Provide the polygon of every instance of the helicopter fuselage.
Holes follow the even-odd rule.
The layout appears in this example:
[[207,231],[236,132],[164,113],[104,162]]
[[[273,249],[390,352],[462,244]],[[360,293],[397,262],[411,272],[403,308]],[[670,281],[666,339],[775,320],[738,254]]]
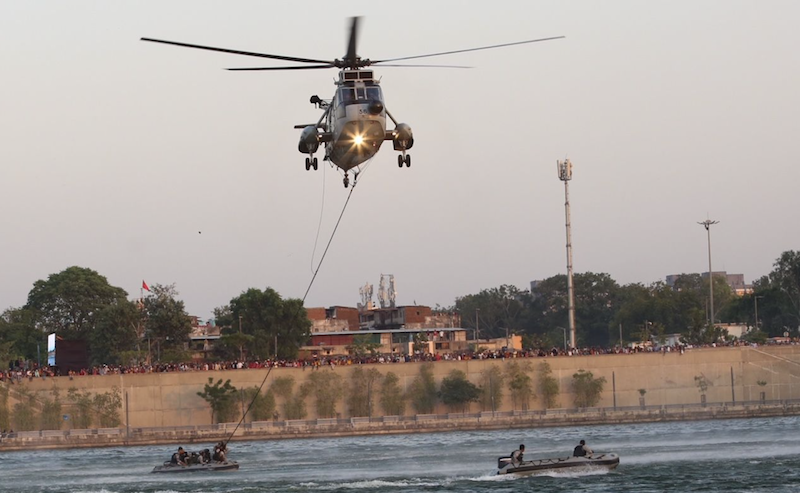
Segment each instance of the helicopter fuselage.
[[384,140],[393,140],[395,149],[405,153],[413,144],[411,129],[407,124],[397,124],[395,130],[386,131],[386,117],[392,119],[385,107],[382,91],[371,70],[346,70],[340,70],[340,76],[336,84],[337,88],[332,99],[324,102],[315,96],[310,100],[326,111],[316,125],[297,126],[303,128],[298,148],[300,152],[312,155],[318,150],[320,144],[324,144],[326,159],[346,172],[371,159],[378,152]]

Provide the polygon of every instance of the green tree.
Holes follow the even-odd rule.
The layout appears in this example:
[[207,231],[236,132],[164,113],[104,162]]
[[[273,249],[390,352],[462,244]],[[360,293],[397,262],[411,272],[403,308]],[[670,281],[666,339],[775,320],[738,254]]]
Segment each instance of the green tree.
[[57,430],[61,428],[63,422],[62,418],[63,412],[63,407],[60,398],[59,389],[54,386],[51,392],[52,397],[48,399],[44,399],[41,406],[42,410],[40,419],[41,423],[41,429],[48,430]]
[[12,418],[15,431],[32,431],[36,429],[39,419],[37,407],[34,394],[24,387],[17,388],[18,402],[12,407]]
[[283,410],[284,418],[288,420],[295,420],[304,419],[307,414],[305,403],[305,393],[301,391],[296,393],[294,391],[294,379],[290,376],[276,378],[271,386],[276,396],[283,398]]
[[72,404],[72,414],[71,412],[72,427],[79,429],[90,429],[93,421],[92,396],[88,391],[79,392],[77,388],[72,387],[68,389],[68,398]]
[[546,409],[555,408],[557,404],[556,399],[560,393],[558,381],[552,374],[552,370],[548,362],[542,362],[539,366],[539,385],[544,405]]
[[427,362],[420,365],[419,373],[414,379],[408,389],[408,397],[417,414],[429,414],[434,411],[437,400],[437,391],[433,373],[433,363]]
[[442,380],[439,395],[442,401],[451,411],[458,412],[466,412],[470,403],[478,401],[481,395],[480,389],[474,384],[467,379],[466,375],[463,371],[454,369]]
[[88,339],[95,328],[98,315],[104,307],[126,299],[127,293],[122,289],[110,285],[105,277],[90,269],[74,266],[59,273],[50,275],[47,280],[37,280],[29,294],[25,308],[35,312],[36,325],[40,333],[54,332],[65,339]]
[[139,340],[137,329],[142,322],[142,313],[136,304],[124,299],[119,299],[101,308],[97,316],[96,325],[89,337],[91,358],[94,365],[111,364],[117,365],[132,363],[124,360],[122,356],[136,350]]
[[402,390],[399,385],[399,378],[394,372],[387,372],[383,379],[381,389],[380,402],[385,414],[391,416],[398,416],[403,415],[405,408],[405,400]]
[[360,366],[356,366],[351,373],[348,401],[349,412],[351,417],[373,416],[373,403],[377,392],[376,385],[382,379],[383,375],[374,367],[364,371]]
[[224,382],[220,378],[215,384],[212,377],[208,377],[208,384],[205,384],[203,392],[197,392],[197,395],[204,399],[210,405],[211,411],[211,419],[212,423],[216,423],[227,422],[235,413],[235,398],[237,391],[235,387],[230,383],[230,379]]
[[336,404],[342,393],[342,379],[340,375],[331,370],[321,370],[312,372],[301,387],[301,393],[308,395],[313,395],[315,399],[315,407],[318,418],[332,418],[336,417]]
[[456,299],[455,307],[461,314],[463,326],[470,329],[480,329],[480,338],[504,337],[506,328],[519,326],[529,293],[520,290],[516,287],[511,285],[502,285],[496,288],[485,289],[476,294],[463,296]]
[[501,369],[496,364],[481,371],[481,386],[480,384],[481,396],[480,400],[482,410],[487,411],[487,410],[494,411],[502,405],[503,391],[502,393],[503,382],[503,378]]
[[253,345],[255,338],[253,335],[236,332],[228,332],[221,335],[214,347],[215,354],[222,360],[232,360],[237,359],[240,361],[246,361],[249,353],[249,348]]
[[506,378],[512,399],[514,409],[520,408],[523,410],[527,410],[531,399],[535,399],[531,376],[527,373],[532,370],[530,363],[526,362],[522,364],[515,361],[513,361],[506,366]]
[[121,423],[120,413],[122,402],[121,390],[117,387],[113,387],[111,391],[102,393],[95,394],[93,398],[93,407],[96,413],[99,427],[104,428],[113,428],[118,427]]
[[9,398],[9,391],[7,386],[0,385],[0,430],[8,430],[10,427]]
[[572,384],[574,397],[574,403],[577,408],[586,408],[595,406],[599,401],[606,381],[605,377],[594,378],[592,372],[581,369],[577,373],[573,374],[573,380]]
[[147,336],[157,344],[158,357],[159,361],[173,361],[186,359],[188,355],[185,351],[185,347],[192,329],[191,320],[185,310],[183,301],[176,299],[178,293],[173,285],[154,284],[150,288],[150,292],[144,299],[144,308],[146,316],[145,328]]
[[377,354],[379,349],[381,346],[379,340],[376,341],[374,336],[367,334],[355,335],[351,344],[346,347],[349,353],[359,358],[364,356]]
[[36,326],[36,314],[33,310],[24,308],[7,308],[0,317],[0,362],[6,363],[12,359],[36,360],[42,346],[46,348],[46,334]]
[[[266,392],[259,392],[258,386],[245,389],[245,405],[250,406],[249,415],[252,421],[266,421],[273,418],[276,408],[275,392],[271,388]],[[248,403],[252,402],[252,406]]]
[[264,359],[276,355],[280,358],[295,358],[301,346],[307,343],[310,336],[311,323],[300,299],[284,299],[273,288],[267,288],[263,291],[256,288],[250,288],[231,300],[229,305],[218,308],[215,312],[218,324],[226,331],[238,330],[239,317],[241,317],[242,332],[254,336],[254,340],[250,349],[250,357]]

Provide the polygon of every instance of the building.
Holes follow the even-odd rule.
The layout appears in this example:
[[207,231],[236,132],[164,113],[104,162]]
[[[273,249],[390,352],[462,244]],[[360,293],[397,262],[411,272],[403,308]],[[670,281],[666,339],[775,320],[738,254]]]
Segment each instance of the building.
[[[752,292],[752,285],[745,284],[744,275],[742,274],[729,274],[724,271],[714,271],[713,274],[716,277],[721,277],[725,278],[728,285],[734,294],[741,296]],[[680,277],[688,274],[674,274],[666,276],[666,283],[669,287],[674,288],[675,284]],[[708,279],[710,273],[706,272],[700,273],[701,279]]]
[[190,335],[189,349],[192,353],[192,359],[198,361],[207,360],[216,342],[220,337],[220,328],[211,321],[204,323],[196,316],[190,316],[192,328]]
[[302,354],[323,356],[348,354],[351,347],[359,336],[361,341],[378,345],[377,351],[381,353],[406,354],[414,352],[414,337],[425,340],[426,351],[432,353],[468,350],[467,330],[460,327],[460,316],[456,313],[434,313],[430,307],[421,305],[377,308],[365,302],[360,309],[338,306],[327,308],[308,308],[307,313],[312,323],[311,338],[308,345],[301,348]]

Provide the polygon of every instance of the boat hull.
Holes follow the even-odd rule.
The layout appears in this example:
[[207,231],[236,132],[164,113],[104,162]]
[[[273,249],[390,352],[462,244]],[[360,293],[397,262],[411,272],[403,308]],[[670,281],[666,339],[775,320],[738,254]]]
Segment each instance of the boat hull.
[[214,462],[206,464],[196,464],[184,466],[171,464],[170,462],[165,462],[163,465],[154,467],[152,473],[180,473],[203,472],[218,472],[238,470],[239,466],[237,462],[233,461],[228,461],[224,462]]
[[596,454],[584,457],[575,457],[533,460],[534,461],[524,461],[517,465],[511,464],[511,457],[502,457],[498,459],[498,475],[503,474],[510,474],[525,475],[567,470],[576,469],[601,469],[614,470],[619,464],[619,455],[610,453],[608,454]]

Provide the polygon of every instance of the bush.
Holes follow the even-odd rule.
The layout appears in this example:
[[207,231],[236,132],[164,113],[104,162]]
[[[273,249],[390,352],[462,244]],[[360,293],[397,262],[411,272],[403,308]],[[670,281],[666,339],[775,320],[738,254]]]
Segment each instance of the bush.
[[573,374],[573,383],[574,403],[576,407],[581,408],[594,407],[599,401],[606,381],[605,377],[594,378],[592,373],[584,370],[579,370],[578,373]]

